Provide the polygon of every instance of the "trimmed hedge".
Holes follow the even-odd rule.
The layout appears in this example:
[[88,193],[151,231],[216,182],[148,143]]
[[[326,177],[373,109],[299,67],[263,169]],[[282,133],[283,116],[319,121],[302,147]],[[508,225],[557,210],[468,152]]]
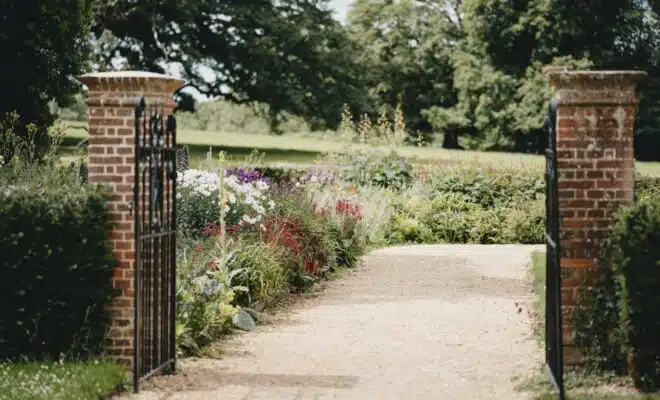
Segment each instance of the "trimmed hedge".
[[109,224],[106,192],[101,187],[76,184],[49,184],[42,181],[10,185],[7,181],[0,191],[0,255],[0,274],[0,359],[56,359],[64,354],[78,358],[101,352],[108,322],[103,306],[111,300],[113,292],[111,284],[112,274],[117,262],[113,257],[106,236],[110,228]]
[[[572,322],[577,344],[584,348],[587,362],[598,368],[621,373],[627,371],[639,389],[654,390],[660,387],[660,284],[660,202],[657,198],[642,196],[637,202],[617,210],[612,232],[602,251],[601,270],[597,279],[583,284],[582,295],[578,300],[578,309]],[[654,186],[643,188],[642,194]]]

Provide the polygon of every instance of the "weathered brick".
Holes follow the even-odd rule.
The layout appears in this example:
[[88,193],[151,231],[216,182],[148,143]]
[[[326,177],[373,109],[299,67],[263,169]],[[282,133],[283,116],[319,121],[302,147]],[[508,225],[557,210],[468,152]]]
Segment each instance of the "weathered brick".
[[[598,245],[608,234],[611,227],[612,204],[633,200],[634,163],[633,134],[637,99],[636,84],[639,74],[624,72],[577,72],[561,73],[551,70],[548,74],[559,99],[557,118],[557,159],[560,215],[563,217],[560,224],[560,249],[563,281],[562,300],[566,306],[564,310],[564,337],[570,336],[568,323],[579,285],[594,268]],[[564,351],[566,363],[580,362],[580,350],[567,341]]]

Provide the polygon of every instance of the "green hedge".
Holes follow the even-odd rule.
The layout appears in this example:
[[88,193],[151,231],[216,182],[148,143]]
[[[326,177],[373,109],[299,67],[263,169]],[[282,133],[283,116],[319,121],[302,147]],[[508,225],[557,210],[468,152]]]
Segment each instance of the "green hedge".
[[64,354],[77,357],[99,352],[103,345],[107,322],[104,306],[112,297],[111,277],[116,263],[106,240],[109,224],[106,192],[100,187],[75,184],[58,184],[35,178],[27,183],[18,183],[5,180],[0,191],[0,253],[2,257],[0,263],[0,359],[28,358],[32,359],[57,358]]
[[545,183],[541,175],[517,171],[454,170],[433,178],[424,191],[400,196],[393,206],[394,210],[384,234],[385,244],[392,245],[407,243],[459,243],[490,244],[513,243],[532,244],[543,243],[545,224],[545,208],[544,201]]
[[584,282],[583,294],[578,301],[579,307],[573,321],[577,344],[583,346],[589,362],[596,363],[597,367],[622,372],[627,370],[634,380],[637,387],[644,390],[654,390],[660,386],[660,199],[643,196],[635,203],[617,210],[612,233],[602,251],[602,272],[596,282]]

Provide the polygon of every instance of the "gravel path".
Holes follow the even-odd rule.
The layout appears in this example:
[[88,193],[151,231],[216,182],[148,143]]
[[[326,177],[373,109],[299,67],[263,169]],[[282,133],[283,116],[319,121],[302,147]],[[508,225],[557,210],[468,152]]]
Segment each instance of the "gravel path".
[[330,283],[321,296],[299,303],[278,323],[261,327],[255,332],[234,336],[223,347],[228,351],[222,360],[185,360],[179,363],[178,375],[151,379],[139,395],[139,399],[288,399],[345,399],[349,400],[392,399],[481,399],[498,400],[524,399],[526,395],[515,391],[512,378],[530,375],[541,362],[542,352],[531,336],[531,325],[527,311],[531,304],[531,285],[526,266],[532,251],[543,249],[536,246],[487,246],[434,245],[390,248],[375,251],[364,258],[364,265],[348,276]]

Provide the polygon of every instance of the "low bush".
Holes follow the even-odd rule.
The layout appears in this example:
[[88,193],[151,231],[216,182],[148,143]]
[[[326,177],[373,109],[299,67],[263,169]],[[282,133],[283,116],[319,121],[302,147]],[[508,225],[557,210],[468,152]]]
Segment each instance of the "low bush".
[[431,176],[426,185],[417,186],[403,194],[393,203],[394,212],[385,231],[385,242],[390,245],[408,243],[464,243],[487,244],[515,243],[532,244],[543,243],[545,225],[544,182],[533,174],[511,171],[502,174],[477,170],[454,170]]
[[601,272],[595,282],[585,282],[579,302],[578,310],[572,322],[578,343],[584,346],[588,361],[598,367],[610,369],[619,372],[625,370],[629,372],[638,388],[646,390],[657,389],[660,385],[660,300],[658,294],[660,290],[660,203],[656,198],[643,198],[635,203],[617,210],[612,232],[603,248],[601,262]]
[[413,176],[413,168],[404,158],[400,156],[394,151],[386,151],[375,149],[361,151],[354,153],[346,153],[342,165],[347,167],[340,170],[341,175],[344,181],[360,186],[366,186],[368,185],[399,190],[407,188],[412,184]]
[[660,177],[650,176],[645,175],[638,173],[635,178],[635,198],[638,200],[642,200],[654,198],[660,198]]
[[2,230],[0,245],[2,279],[0,283],[0,358],[16,359],[26,357],[30,359],[58,358],[63,354],[79,357],[99,353],[105,338],[107,318],[103,307],[112,299],[111,277],[116,263],[106,240],[109,229],[107,194],[103,187],[91,185],[79,185],[76,170],[24,166],[22,175],[16,172],[20,169],[15,165],[0,169],[0,226]]
[[432,175],[429,183],[435,193],[454,193],[462,195],[465,201],[487,208],[517,204],[538,199],[545,195],[545,182],[542,175],[517,170],[503,171],[490,171],[478,169],[476,170],[455,170]]

